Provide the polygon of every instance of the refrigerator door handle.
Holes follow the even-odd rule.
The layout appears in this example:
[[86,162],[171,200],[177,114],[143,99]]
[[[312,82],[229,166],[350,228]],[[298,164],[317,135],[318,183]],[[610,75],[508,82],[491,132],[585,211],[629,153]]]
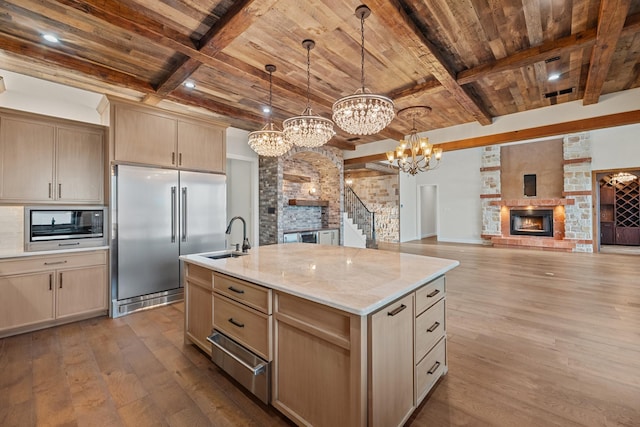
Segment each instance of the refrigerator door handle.
[[173,244],[176,240],[176,195],[177,187],[173,186],[171,188],[171,241]]
[[187,187],[182,187],[182,219],[181,217],[182,223],[182,234],[181,241],[186,243],[187,239]]

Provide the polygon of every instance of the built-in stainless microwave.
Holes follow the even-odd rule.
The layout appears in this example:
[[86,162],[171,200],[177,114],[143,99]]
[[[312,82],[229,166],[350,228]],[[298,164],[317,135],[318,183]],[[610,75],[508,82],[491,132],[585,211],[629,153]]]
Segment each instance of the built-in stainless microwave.
[[102,206],[29,206],[24,208],[24,223],[25,251],[55,250],[88,247],[107,246],[107,208]]

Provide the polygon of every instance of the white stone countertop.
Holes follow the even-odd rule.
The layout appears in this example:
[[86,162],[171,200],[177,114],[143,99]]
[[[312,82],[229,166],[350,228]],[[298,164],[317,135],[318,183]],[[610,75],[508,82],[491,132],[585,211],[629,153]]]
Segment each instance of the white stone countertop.
[[181,256],[180,259],[241,279],[358,315],[367,315],[371,313],[459,265],[459,261],[382,250],[299,243],[262,246],[249,250],[249,254],[234,258],[227,258],[215,260],[207,258],[208,253]]
[[30,251],[8,250],[0,251],[0,259],[27,257],[37,256],[54,255],[71,253],[91,251],[100,250],[104,250],[109,249],[109,246],[99,246],[95,247],[90,247],[70,249],[51,250],[41,251]]

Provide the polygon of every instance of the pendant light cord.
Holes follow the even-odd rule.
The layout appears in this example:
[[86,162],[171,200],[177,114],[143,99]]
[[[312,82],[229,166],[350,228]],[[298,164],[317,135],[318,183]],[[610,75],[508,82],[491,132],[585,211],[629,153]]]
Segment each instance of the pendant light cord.
[[311,46],[307,44],[307,104],[306,108],[310,110],[310,52]]
[[272,71],[269,71],[269,106],[268,123],[271,123],[272,113]]
[[364,45],[365,41],[364,34],[364,21],[365,19],[364,14],[361,17],[361,79],[362,91],[364,94],[365,90],[365,84],[364,63],[365,48]]

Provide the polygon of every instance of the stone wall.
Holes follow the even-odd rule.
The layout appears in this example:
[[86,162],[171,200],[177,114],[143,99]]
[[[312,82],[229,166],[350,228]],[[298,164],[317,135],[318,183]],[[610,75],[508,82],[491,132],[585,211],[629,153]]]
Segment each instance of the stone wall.
[[375,213],[376,229],[376,235],[377,241],[395,243],[399,242],[400,235],[399,228],[399,179],[398,175],[381,175],[383,176],[360,177],[354,178],[351,187],[369,210]]
[[[343,209],[343,160],[342,151],[336,147],[325,146],[316,148],[295,147],[283,156],[273,158],[259,157],[259,227],[260,245],[282,243],[284,231],[296,229],[321,228],[337,228],[341,230],[340,237],[342,242],[342,232],[341,213]],[[311,207],[289,206],[289,198],[328,201],[328,207]],[[285,173],[309,178],[309,182],[294,182],[283,179]],[[317,189],[315,194],[309,194],[309,190],[313,185]]]
[[484,147],[482,155],[481,165],[482,194],[481,192],[482,220],[482,236],[486,244],[490,242],[491,236],[501,236],[501,224],[500,207],[489,205],[492,200],[500,200],[501,196],[501,180],[500,176],[501,172],[500,167],[501,163],[500,146],[492,146]]
[[563,140],[563,153],[565,162],[564,169],[564,190],[565,198],[575,200],[574,204],[565,207],[565,238],[577,241],[575,252],[593,252],[592,193],[591,142],[589,133],[579,133],[581,134],[567,135]]

